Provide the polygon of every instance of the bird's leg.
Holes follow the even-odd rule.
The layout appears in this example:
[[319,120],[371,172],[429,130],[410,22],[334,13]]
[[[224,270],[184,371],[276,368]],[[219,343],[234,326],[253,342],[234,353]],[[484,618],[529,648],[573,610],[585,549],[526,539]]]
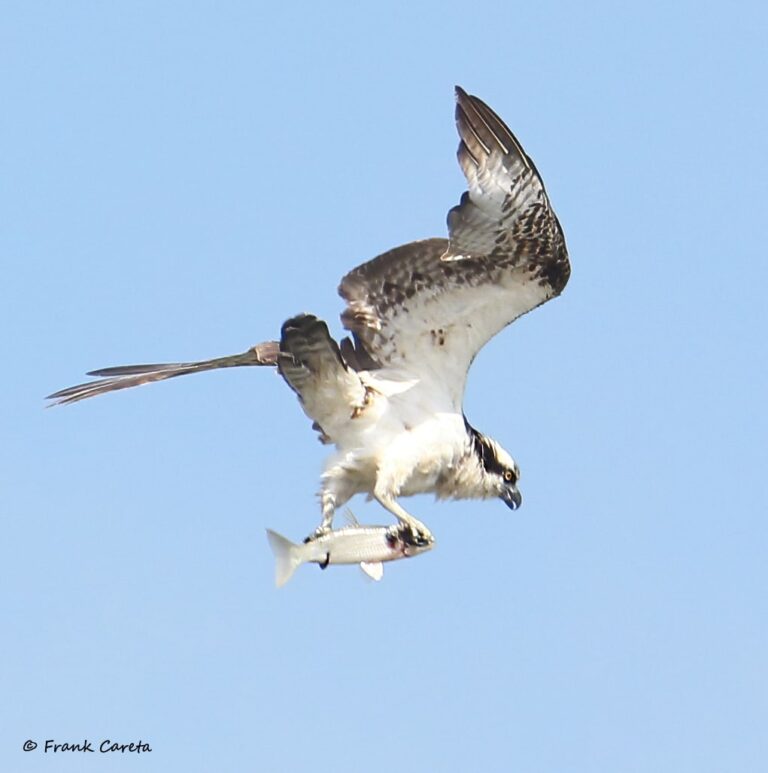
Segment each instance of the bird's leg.
[[336,509],[336,497],[329,491],[323,491],[320,496],[321,500],[322,519],[320,525],[309,535],[304,540],[305,543],[318,538],[331,531],[332,527],[334,514]]
[[391,513],[396,516],[401,523],[410,530],[415,541],[429,543],[433,542],[434,538],[427,526],[404,510],[392,496],[378,493],[374,493],[375,499],[386,509]]

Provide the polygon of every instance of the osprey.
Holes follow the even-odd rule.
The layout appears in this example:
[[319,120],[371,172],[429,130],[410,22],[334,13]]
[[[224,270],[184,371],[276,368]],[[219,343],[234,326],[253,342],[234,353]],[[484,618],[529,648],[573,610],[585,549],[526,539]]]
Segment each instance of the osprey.
[[569,279],[570,267],[563,233],[533,162],[504,123],[484,102],[456,87],[456,122],[460,140],[457,157],[469,188],[447,215],[448,239],[433,238],[402,245],[352,270],[342,280],[338,291],[347,304],[340,318],[351,335],[337,344],[323,321],[307,313],[290,318],[282,326],[280,340],[261,343],[241,354],[198,362],[113,367],[89,372],[100,379],[58,391],[49,398],[62,405],[112,391],[210,369],[241,366],[273,366],[295,393],[323,443],[335,446],[324,467],[319,496],[323,519],[312,538],[331,530],[335,511],[357,493],[367,493],[413,532],[414,540],[432,542],[427,527],[401,507],[400,497],[431,492],[439,499],[500,498],[513,510],[521,505],[518,465],[500,445],[471,426],[463,414],[462,403],[468,369],[481,347],[509,323],[561,293]]

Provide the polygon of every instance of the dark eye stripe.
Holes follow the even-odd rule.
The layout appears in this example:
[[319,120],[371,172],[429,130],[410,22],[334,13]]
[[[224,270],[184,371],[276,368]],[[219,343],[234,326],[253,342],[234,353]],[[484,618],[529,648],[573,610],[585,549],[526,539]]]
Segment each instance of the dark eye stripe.
[[500,462],[496,456],[494,448],[488,439],[470,425],[465,418],[465,425],[472,441],[473,449],[485,471],[490,474],[496,474],[503,477],[506,473],[511,473],[512,476],[509,482],[516,483],[517,477],[514,471],[506,467]]

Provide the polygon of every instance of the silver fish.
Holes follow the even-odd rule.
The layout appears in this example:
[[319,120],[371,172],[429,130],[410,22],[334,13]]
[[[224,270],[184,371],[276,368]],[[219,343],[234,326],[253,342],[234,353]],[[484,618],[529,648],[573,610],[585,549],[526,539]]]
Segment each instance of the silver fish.
[[383,573],[382,562],[410,557],[430,550],[434,545],[434,537],[425,538],[420,534],[414,534],[408,526],[398,524],[390,527],[353,525],[337,530],[333,530],[300,544],[295,543],[267,528],[267,536],[276,561],[275,580],[277,588],[283,586],[302,563],[316,562],[324,569],[330,564],[358,564],[373,580],[380,580]]

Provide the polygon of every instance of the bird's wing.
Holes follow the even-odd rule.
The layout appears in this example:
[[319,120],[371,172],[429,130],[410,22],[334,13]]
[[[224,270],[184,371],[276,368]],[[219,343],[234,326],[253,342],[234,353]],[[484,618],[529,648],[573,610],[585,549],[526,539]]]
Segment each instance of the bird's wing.
[[468,182],[468,190],[448,213],[449,239],[430,239],[401,246],[354,269],[343,278],[338,291],[348,304],[341,321],[353,334],[354,343],[349,342],[341,349],[355,353],[359,360],[408,376],[445,384],[452,404],[460,408],[467,371],[479,349],[507,324],[562,292],[571,273],[563,234],[535,166],[502,120],[484,102],[456,87],[456,122],[460,140],[457,157]]
[[310,314],[300,314],[286,321],[282,326],[277,363],[280,374],[297,395],[304,411],[314,421],[313,428],[318,431],[322,442],[337,442],[339,429],[347,425],[356,408],[360,411],[364,405],[365,391],[356,372],[347,365],[337,344],[331,337],[325,322]]

